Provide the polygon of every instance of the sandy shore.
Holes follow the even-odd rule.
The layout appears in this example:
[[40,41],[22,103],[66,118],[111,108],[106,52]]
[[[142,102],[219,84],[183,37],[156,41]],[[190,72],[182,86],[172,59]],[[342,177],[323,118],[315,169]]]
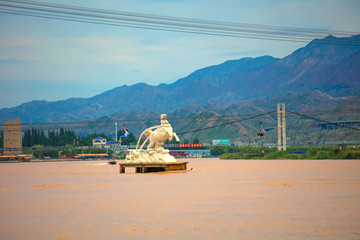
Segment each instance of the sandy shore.
[[171,239],[335,239],[360,239],[360,161],[352,160],[248,160],[186,159],[192,171],[175,173],[119,174],[119,166],[108,165],[106,161],[5,163],[0,165],[0,239]]

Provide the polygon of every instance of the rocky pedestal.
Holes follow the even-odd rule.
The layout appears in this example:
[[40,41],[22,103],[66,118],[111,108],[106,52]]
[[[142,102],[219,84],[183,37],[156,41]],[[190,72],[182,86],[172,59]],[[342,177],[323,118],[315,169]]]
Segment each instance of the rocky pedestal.
[[126,157],[125,163],[169,163],[176,162],[175,158],[169,154],[169,150],[163,148],[159,148],[156,150],[152,150],[154,149],[147,150],[141,154],[137,151],[133,151],[129,153]]

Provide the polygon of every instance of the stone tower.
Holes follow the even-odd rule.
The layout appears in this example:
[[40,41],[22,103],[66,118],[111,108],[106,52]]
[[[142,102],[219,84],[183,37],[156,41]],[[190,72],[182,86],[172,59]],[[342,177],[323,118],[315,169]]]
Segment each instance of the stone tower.
[[4,124],[4,148],[3,146],[4,151],[4,155],[11,155],[22,154],[22,146],[21,127],[21,123],[19,119],[20,118],[18,118],[13,121],[6,120]]

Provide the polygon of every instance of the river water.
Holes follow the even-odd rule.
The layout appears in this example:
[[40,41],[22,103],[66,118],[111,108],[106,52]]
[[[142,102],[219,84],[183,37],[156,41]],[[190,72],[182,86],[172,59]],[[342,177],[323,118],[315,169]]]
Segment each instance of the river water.
[[0,165],[0,239],[145,239],[310,239],[360,239],[360,161],[356,160],[230,160],[208,159],[181,159],[177,161],[189,161],[188,168],[192,171],[138,174],[128,171],[124,174],[119,174],[119,166],[108,165],[106,161],[57,162],[4,163]]

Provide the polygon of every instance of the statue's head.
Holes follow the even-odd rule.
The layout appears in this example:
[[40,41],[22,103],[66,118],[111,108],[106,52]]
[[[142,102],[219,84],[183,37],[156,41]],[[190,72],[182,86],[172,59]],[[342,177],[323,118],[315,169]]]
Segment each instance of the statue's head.
[[167,115],[165,114],[161,114],[160,116],[161,120],[166,120]]

